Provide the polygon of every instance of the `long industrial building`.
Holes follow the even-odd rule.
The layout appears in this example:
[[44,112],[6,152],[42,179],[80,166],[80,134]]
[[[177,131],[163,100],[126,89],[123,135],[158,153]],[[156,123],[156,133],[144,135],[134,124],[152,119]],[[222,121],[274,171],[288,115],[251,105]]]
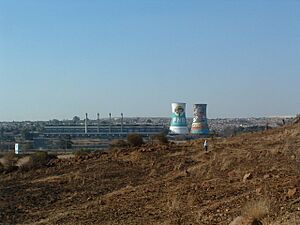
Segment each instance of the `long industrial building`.
[[148,137],[152,135],[160,133],[165,131],[165,126],[159,124],[155,125],[151,124],[124,124],[123,113],[121,113],[121,124],[114,124],[112,121],[111,113],[109,113],[109,124],[100,124],[99,112],[97,115],[97,123],[92,124],[88,124],[88,115],[86,112],[85,117],[84,125],[49,125],[44,127],[43,134],[44,138],[54,138],[68,135],[74,138],[78,137],[79,138],[87,138],[91,137],[102,138],[110,138],[108,139],[115,138],[126,137],[130,133],[137,133],[145,137]]
[[74,138],[79,137],[88,137],[109,138],[126,137],[130,133],[137,133],[145,137],[160,133],[166,129],[164,125],[139,124],[128,125],[114,124],[110,125],[108,124],[102,125],[91,125],[87,126],[83,125],[62,125],[54,126],[56,125],[45,126],[43,132],[44,137],[53,138],[61,136],[69,135]]

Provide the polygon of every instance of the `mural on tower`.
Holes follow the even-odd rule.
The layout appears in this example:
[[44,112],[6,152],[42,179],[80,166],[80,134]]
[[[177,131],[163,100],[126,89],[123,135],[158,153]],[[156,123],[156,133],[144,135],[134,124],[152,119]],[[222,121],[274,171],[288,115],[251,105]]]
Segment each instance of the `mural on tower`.
[[172,113],[171,118],[170,131],[173,133],[180,134],[184,134],[188,133],[187,123],[186,119],[185,110],[186,104],[184,103],[172,103]]
[[207,120],[206,114],[206,110],[207,104],[194,104],[193,107],[193,121],[191,129],[191,133],[196,134],[209,134],[209,130]]

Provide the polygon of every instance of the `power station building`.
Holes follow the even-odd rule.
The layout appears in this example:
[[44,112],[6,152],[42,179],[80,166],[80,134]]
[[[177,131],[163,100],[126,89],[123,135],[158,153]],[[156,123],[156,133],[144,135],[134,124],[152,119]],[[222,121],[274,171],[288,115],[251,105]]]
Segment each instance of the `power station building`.
[[152,125],[144,124],[140,125],[140,124],[127,125],[115,124],[111,125],[107,124],[103,125],[101,124],[100,126],[96,125],[90,125],[86,127],[83,125],[64,125],[54,126],[56,125],[45,126],[43,131],[43,135],[49,138],[53,138],[66,135],[70,135],[72,137],[96,137],[103,138],[116,137],[114,138],[122,137],[126,137],[130,133],[137,133],[145,137],[164,132],[166,128],[164,125]]
[[130,133],[137,133],[145,137],[164,132],[167,128],[161,124],[123,124],[123,114],[121,114],[121,123],[116,123],[118,124],[112,122],[111,113],[109,115],[109,122],[104,124],[100,124],[99,114],[97,114],[97,122],[92,124],[88,124],[88,116],[86,113],[84,124],[78,125],[51,125],[45,126],[42,133],[44,137],[49,138],[54,138],[67,135],[76,138],[76,137],[81,138],[95,137],[96,138],[115,138],[126,137]]
[[[168,126],[163,124],[150,124],[146,123],[142,124],[132,124],[124,123],[123,117],[123,113],[121,113],[121,117],[118,123],[113,123],[112,120],[111,113],[109,113],[109,120],[100,123],[99,112],[97,115],[97,120],[89,124],[88,115],[86,112],[84,123],[79,124],[59,125],[49,125],[45,126],[42,132],[43,137],[48,138],[55,138],[68,135],[74,138],[86,138],[90,137],[101,138],[115,138],[126,137],[130,133],[137,133],[145,137],[165,132],[168,128]],[[206,113],[207,104],[193,104],[193,120],[190,132],[188,127],[186,115],[186,103],[178,102],[171,103],[172,109],[171,121],[169,128],[169,134],[176,134],[185,135],[190,134],[209,135],[209,130]]]

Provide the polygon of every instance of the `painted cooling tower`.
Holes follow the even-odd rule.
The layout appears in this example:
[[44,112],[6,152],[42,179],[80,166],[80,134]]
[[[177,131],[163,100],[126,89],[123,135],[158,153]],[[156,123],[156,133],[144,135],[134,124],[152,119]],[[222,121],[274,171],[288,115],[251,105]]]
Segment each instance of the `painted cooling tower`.
[[191,129],[191,133],[194,134],[209,134],[209,130],[207,120],[206,114],[206,110],[207,104],[194,104],[193,107],[193,121]]
[[186,117],[185,112],[186,103],[172,103],[172,116],[170,128],[171,133],[176,134],[187,134],[188,132]]

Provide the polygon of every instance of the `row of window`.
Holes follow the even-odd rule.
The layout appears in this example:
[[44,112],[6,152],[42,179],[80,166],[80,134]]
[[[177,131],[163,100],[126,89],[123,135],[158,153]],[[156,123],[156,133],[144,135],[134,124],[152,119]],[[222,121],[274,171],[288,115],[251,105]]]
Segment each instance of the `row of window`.
[[[46,129],[44,133],[83,133],[86,131],[83,129]],[[155,128],[145,129],[142,128],[138,129],[123,129],[123,133],[142,132],[161,132],[164,130]],[[98,130],[96,129],[88,129],[88,133],[98,133]],[[121,129],[111,129],[111,132],[114,133],[121,133]],[[109,133],[109,129],[100,129],[99,132],[102,133]]]

